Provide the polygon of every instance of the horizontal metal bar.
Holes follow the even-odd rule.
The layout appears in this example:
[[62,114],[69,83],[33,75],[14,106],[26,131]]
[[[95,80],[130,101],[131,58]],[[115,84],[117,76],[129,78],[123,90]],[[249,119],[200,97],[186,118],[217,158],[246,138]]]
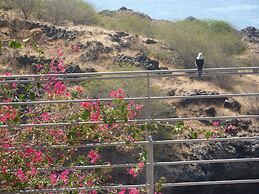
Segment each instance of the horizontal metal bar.
[[214,181],[209,181],[193,182],[189,182],[173,183],[167,183],[162,186],[166,187],[175,187],[192,186],[201,186],[218,185],[225,185],[242,184],[248,184],[259,183],[259,179],[248,179],[246,180],[230,180]]
[[[141,124],[149,122],[151,123],[162,122],[176,122],[180,121],[197,120],[208,120],[206,121],[215,120],[219,120],[238,119],[254,119],[259,118],[259,115],[240,115],[238,116],[230,116],[210,117],[199,117],[179,118],[169,118],[151,119],[152,120],[146,119],[142,119],[130,120],[127,122],[132,123],[136,123]],[[97,122],[84,122],[64,123],[49,123],[33,124],[29,124],[9,125],[0,125],[0,129],[3,128],[15,128],[22,127],[20,128],[33,127],[43,127],[62,126],[71,126],[75,125],[94,124],[102,124],[105,122],[99,121]],[[117,121],[117,123],[123,123],[126,121]]]
[[[3,76],[5,75],[0,76],[0,79],[11,78],[29,78],[46,77],[51,76],[62,77],[81,76],[88,76],[107,75],[115,75],[128,74],[126,75],[134,74],[132,75],[141,74],[148,74],[167,73],[178,73],[182,72],[189,73],[197,72],[197,69],[174,69],[172,70],[159,70],[139,71],[129,71],[109,72],[97,72],[77,73],[57,74],[33,74],[17,75]],[[242,71],[255,70],[259,70],[259,67],[238,67],[234,68],[232,67],[230,68],[207,68],[203,70],[206,71],[214,71],[212,72],[219,71]]]
[[[150,97],[151,100],[157,100],[184,99],[211,99],[218,98],[237,97],[248,97],[259,96],[259,93],[242,93],[238,94],[229,94],[209,95],[204,95],[184,96],[166,96]],[[43,101],[15,102],[1,102],[0,105],[28,105],[47,104],[60,104],[71,103],[90,102],[94,102],[98,100],[98,101],[103,102],[109,102],[115,100],[112,98],[102,98],[98,99],[87,99],[67,100],[57,100]],[[123,99],[127,101],[131,100],[136,101],[141,101],[146,100],[149,98],[147,97],[134,97],[130,98],[125,98]]]
[[[21,146],[16,147],[4,148],[0,147],[0,150],[19,150],[28,148],[43,149],[64,149],[83,148],[103,147],[107,147],[120,146],[127,145],[130,143],[126,142],[114,142],[112,143],[95,143],[80,145],[61,145],[41,146],[31,146],[19,147]],[[246,141],[250,141],[259,140],[259,136],[256,136],[252,137],[241,137],[221,138],[201,139],[193,139],[173,140],[169,140],[153,141],[153,144],[157,145],[168,144],[174,144],[193,143],[199,143],[218,142],[229,142]],[[148,144],[148,141],[135,141],[137,142],[132,142],[129,144],[141,145],[145,145]]]
[[[76,82],[90,80],[98,80],[117,79],[136,79],[145,78],[148,76],[144,75],[138,75],[136,76],[123,76],[103,77],[91,77],[71,78],[58,78],[54,80],[57,81],[65,81]],[[46,79],[22,80],[10,80],[8,79],[12,79],[8,77],[5,77],[6,80],[0,81],[0,84],[15,83],[35,83],[46,82],[55,81],[53,80]],[[216,72],[210,74],[208,73],[203,73],[202,75],[203,77],[207,77],[221,75],[227,76],[230,75],[244,75],[259,74],[259,72]],[[188,76],[186,77],[198,76],[198,73],[187,74],[185,73],[180,73],[176,74],[151,74],[150,77],[171,77]]]
[[183,161],[165,162],[157,162],[153,164],[156,166],[169,166],[180,165],[197,164],[212,164],[229,163],[235,163],[252,162],[259,162],[259,158],[237,158],[233,159],[220,159],[202,160],[197,160]]
[[65,167],[48,168],[39,168],[36,170],[41,171],[45,171],[43,172],[50,171],[55,171],[72,170],[87,170],[102,169],[119,168],[127,168],[136,166],[139,164],[108,164],[106,165],[91,165],[81,166]]
[[131,144],[136,145],[144,145],[148,143],[148,141],[137,141],[135,142],[122,142],[104,143],[93,143],[89,144],[75,145],[60,145],[42,146],[26,146],[22,147],[20,146],[18,147],[2,148],[0,144],[0,150],[23,150],[28,148],[41,149],[62,149],[87,148],[104,147],[113,147],[127,145]]
[[[75,191],[90,191],[97,190],[95,191],[108,190],[114,190],[123,189],[140,188],[144,188],[148,187],[148,184],[141,184],[139,185],[127,185],[109,186],[91,187],[92,188],[88,187],[70,188],[60,188],[48,189],[44,189],[26,190],[22,190],[14,192],[10,192],[13,193],[45,193],[54,192],[58,192]],[[10,193],[9,191],[8,193]]]
[[255,136],[253,137],[238,137],[224,138],[220,138],[202,139],[193,139],[175,140],[168,140],[154,141],[154,144],[158,145],[167,144],[175,144],[192,143],[201,143],[218,142],[228,142],[245,141],[250,141],[259,140],[259,136]]
[[[156,162],[152,164],[155,166],[170,166],[181,165],[200,164],[215,164],[230,163],[234,163],[253,162],[259,162],[259,158],[236,158],[232,159],[222,159],[202,160],[197,160],[183,161],[163,162]],[[105,165],[92,165],[80,166],[66,167],[46,168],[38,168],[37,170],[42,172],[53,171],[73,170],[85,170],[104,169],[124,168],[128,168],[137,166],[139,164],[109,164]]]
[[23,80],[6,80],[0,81],[0,84],[15,83],[39,83],[44,82],[61,81],[78,82],[82,81],[93,80],[99,80],[116,79],[135,79],[146,78],[146,76],[144,75],[140,75],[136,76],[123,76],[105,77],[90,77],[72,78],[58,78],[54,80],[47,79],[43,79]]

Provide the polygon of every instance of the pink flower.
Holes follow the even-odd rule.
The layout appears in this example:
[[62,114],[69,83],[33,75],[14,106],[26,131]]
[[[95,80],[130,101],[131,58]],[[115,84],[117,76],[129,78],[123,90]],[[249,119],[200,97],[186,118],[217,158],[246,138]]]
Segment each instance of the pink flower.
[[75,88],[78,93],[83,93],[84,89],[82,86],[76,86],[76,88]]
[[4,106],[1,108],[0,106],[0,122],[1,122],[5,123],[9,121],[13,121],[17,116],[17,110],[15,109],[11,106]]
[[129,190],[129,194],[139,194],[139,193],[138,189],[134,188],[133,188]]
[[109,96],[112,98],[118,98],[122,99],[126,97],[126,93],[122,90],[124,89],[119,88],[117,91],[113,90],[110,92]]
[[16,175],[21,181],[22,182],[28,181],[26,180],[29,178],[27,178],[21,168],[19,168],[16,173]]
[[64,53],[63,52],[61,48],[60,47],[57,51],[59,57],[63,56]]
[[31,175],[34,176],[37,174],[37,169],[33,167],[31,169]]
[[89,194],[97,194],[97,191],[95,190],[92,191],[91,190]]
[[59,81],[60,82],[57,82],[54,86],[54,93],[58,95],[64,94],[64,92],[65,92],[67,88],[66,89],[66,85]]
[[91,111],[92,109],[92,103],[90,102],[82,102],[80,103],[81,107],[82,107],[86,110]]
[[94,112],[91,112],[90,116],[90,120],[93,121],[99,121],[101,119],[101,115],[99,110],[98,110]]
[[17,88],[17,83],[12,83],[12,88],[15,89]]
[[88,188],[89,187],[92,187],[94,184],[92,180],[87,180],[86,184]]
[[122,189],[118,194],[126,194],[127,189],[126,191],[126,189]]
[[138,167],[140,170],[145,166],[144,162],[140,162],[138,165]]
[[131,119],[135,118],[137,115],[138,111],[140,111],[143,107],[143,105],[141,104],[135,104],[135,103],[134,101],[130,101],[127,107],[129,113],[128,114],[128,118]]
[[45,121],[49,121],[50,119],[50,117],[48,112],[45,112],[41,114],[42,120]]
[[57,180],[57,175],[54,173],[52,173],[50,177],[50,180],[52,185],[56,185],[58,181]]
[[65,72],[66,68],[65,67],[64,60],[60,59],[62,60],[59,60],[59,62],[57,66],[59,71],[63,73]]
[[212,123],[214,127],[218,127],[220,124],[220,122],[218,121],[213,121],[213,123]]
[[60,177],[61,181],[62,179],[64,183],[67,184],[68,183],[68,179],[69,171],[68,170],[64,170],[61,174]]
[[98,153],[96,151],[92,150],[88,153],[88,157],[92,160],[90,162],[93,164],[95,164],[100,157]]
[[35,162],[41,162],[42,160],[42,152],[40,151],[36,151],[35,154],[35,156],[32,161]]
[[30,158],[35,152],[36,151],[32,148],[30,147],[26,149],[25,152],[26,157]]
[[2,173],[4,174],[7,173],[7,167],[5,165],[2,169]]
[[133,168],[132,168],[128,170],[128,174],[134,177],[134,178],[137,177],[137,173],[135,169]]
[[35,67],[37,71],[41,70],[43,67],[44,66],[40,64],[36,64]]

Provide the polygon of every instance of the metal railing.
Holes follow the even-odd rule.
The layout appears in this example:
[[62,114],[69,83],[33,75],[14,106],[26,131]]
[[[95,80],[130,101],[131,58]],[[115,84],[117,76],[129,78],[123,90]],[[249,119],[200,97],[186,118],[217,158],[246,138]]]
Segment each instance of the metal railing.
[[[246,115],[230,116],[208,117],[195,117],[173,118],[152,118],[151,102],[155,100],[190,99],[208,99],[234,97],[244,97],[259,96],[259,93],[222,94],[214,95],[180,96],[151,96],[151,79],[155,78],[184,76],[191,77],[199,76],[196,69],[179,69],[177,70],[143,71],[109,72],[84,73],[62,74],[50,74],[24,75],[0,76],[0,84],[19,83],[48,82],[50,77],[55,77],[55,80],[60,80],[68,82],[75,82],[87,80],[125,79],[145,78],[147,81],[146,96],[140,97],[125,98],[125,100],[143,101],[146,106],[146,118],[132,120],[128,121],[141,124],[142,123],[171,122],[193,120],[206,120],[208,121],[219,120],[253,118],[259,118],[259,115]],[[186,165],[193,164],[210,164],[231,163],[254,162],[259,162],[259,158],[245,158],[223,159],[201,160],[180,161],[166,162],[154,162],[154,145],[169,144],[203,143],[206,142],[227,142],[246,141],[259,140],[259,136],[251,137],[238,137],[224,138],[202,139],[163,140],[159,141],[153,141],[150,131],[147,131],[145,141],[141,141],[133,142],[133,144],[145,146],[147,148],[146,177],[146,184],[134,185],[124,185],[97,187],[65,188],[30,190],[16,191],[20,193],[38,193],[51,192],[74,191],[109,190],[133,188],[147,188],[149,194],[154,194],[155,188],[155,179],[154,175],[155,167],[162,166]],[[222,76],[259,74],[259,67],[245,67],[243,68],[212,68],[204,70],[202,76]],[[246,180],[231,180],[211,181],[191,182],[167,183],[162,186],[166,187],[176,187],[191,186],[214,185],[239,184],[259,183],[259,179],[248,179]],[[43,149],[62,149],[81,148],[104,147],[122,146],[127,144],[127,142],[114,142],[112,143],[96,143],[81,145],[63,145],[37,146],[34,148]],[[40,101],[18,102],[0,102],[0,106],[7,105],[30,105],[75,103],[95,101],[97,99],[79,99],[77,100],[58,100]],[[98,124],[103,122],[77,122],[73,123],[47,123],[33,124],[7,125],[1,125],[0,130],[3,128],[11,128],[13,129],[27,127],[71,126],[72,125]],[[110,164],[108,165],[95,165],[81,166],[40,169],[40,171],[47,171],[71,169],[80,170],[87,169],[110,168],[129,168],[137,164]],[[9,148],[0,148],[0,149],[13,150],[25,149],[26,147],[13,147]],[[104,102],[112,101],[112,98],[100,98],[99,101]]]

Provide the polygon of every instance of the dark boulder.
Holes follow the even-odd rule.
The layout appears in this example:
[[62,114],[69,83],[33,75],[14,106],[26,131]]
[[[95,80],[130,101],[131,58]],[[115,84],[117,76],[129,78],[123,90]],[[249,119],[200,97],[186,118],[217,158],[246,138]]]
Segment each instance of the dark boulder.
[[233,99],[227,99],[223,102],[225,103],[223,104],[225,108],[226,108],[230,109],[234,111],[238,111],[238,113],[241,109],[241,104],[237,101]]
[[71,64],[67,66],[65,72],[66,73],[83,73],[84,72],[80,67],[79,65],[77,65]]
[[176,94],[176,90],[178,89],[173,89],[167,92],[168,97],[169,96],[175,96]]
[[4,19],[0,19],[0,26],[1,28],[6,27],[10,26],[9,25],[9,21]]
[[93,73],[98,71],[94,68],[86,68],[86,70],[85,68],[86,72]]
[[197,20],[197,18],[193,16],[190,16],[184,19],[187,21],[193,21]]
[[122,7],[118,10],[121,11],[127,11],[129,9],[125,7]]
[[104,44],[100,42],[96,41],[91,41],[84,44],[80,43],[77,43],[77,45],[81,48],[79,49],[85,50],[85,53],[80,56],[80,60],[83,62],[95,61],[104,59],[106,55],[112,52],[113,50],[112,48],[104,46]]
[[16,57],[17,63],[18,61],[18,66],[23,67],[29,66],[33,66],[35,64],[39,64],[44,65],[42,64],[47,64],[51,63],[51,59],[47,59],[39,57],[33,56],[24,55]]
[[239,32],[250,42],[257,43],[259,43],[259,29],[256,28],[252,26],[249,26],[249,27],[243,29]]
[[[200,97],[201,98],[193,99],[182,99],[180,102],[180,103],[182,106],[186,106],[193,103],[205,103],[221,105],[227,98],[223,97],[208,98],[204,98]],[[200,96],[207,95],[211,96],[215,95],[219,95],[219,93],[217,92],[212,92],[201,90],[196,90],[195,88],[195,90],[188,92],[185,94],[183,95],[188,96]]]
[[156,44],[158,42],[156,40],[152,39],[148,39],[143,42],[146,44]]
[[124,55],[120,55],[116,57],[115,56],[114,62],[117,63],[125,63],[135,65],[137,67],[147,70],[160,70],[159,63],[159,61],[150,59],[147,55],[143,54],[138,54],[134,57]]
[[204,110],[207,115],[211,117],[215,117],[216,113],[216,109],[213,107],[207,107],[209,108],[205,108]]

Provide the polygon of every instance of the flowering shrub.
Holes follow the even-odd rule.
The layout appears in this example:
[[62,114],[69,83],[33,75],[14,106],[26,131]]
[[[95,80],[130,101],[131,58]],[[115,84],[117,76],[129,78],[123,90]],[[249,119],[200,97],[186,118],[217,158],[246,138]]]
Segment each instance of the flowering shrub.
[[[105,160],[102,156],[103,148],[90,149],[83,147],[77,148],[76,146],[89,143],[125,141],[129,142],[124,149],[128,151],[138,148],[143,157],[143,149],[129,143],[134,141],[143,140],[144,132],[138,125],[127,122],[135,118],[142,109],[142,105],[124,100],[126,96],[125,92],[121,89],[115,90],[110,92],[110,96],[114,100],[109,103],[103,103],[98,100],[88,99],[84,94],[84,89],[80,86],[66,83],[51,75],[54,73],[64,73],[66,68],[63,58],[63,52],[59,49],[56,56],[50,64],[36,64],[37,70],[41,73],[48,74],[44,82],[34,83],[9,83],[0,85],[0,98],[1,102],[20,102],[55,99],[64,100],[72,100],[78,98],[85,98],[86,102],[77,103],[26,105],[5,105],[0,107],[0,145],[0,185],[1,191],[12,191],[34,189],[45,189],[71,187],[96,187],[104,185],[113,184],[112,178],[110,175],[111,169],[96,169],[88,170],[79,167],[90,165],[100,165],[105,164],[109,166],[110,162]],[[136,177],[141,171],[145,164],[145,158],[141,157],[137,166],[125,172],[130,177]],[[38,124],[40,123],[72,123],[68,126],[28,126],[22,127],[17,125],[24,124]],[[110,193],[126,193],[135,194],[140,193],[139,189],[119,190]],[[62,148],[62,145],[74,146],[76,148]],[[80,122],[93,122],[93,124],[77,124]],[[82,193],[98,193],[94,190],[87,192],[79,192]],[[4,80],[11,80],[9,73]]]

